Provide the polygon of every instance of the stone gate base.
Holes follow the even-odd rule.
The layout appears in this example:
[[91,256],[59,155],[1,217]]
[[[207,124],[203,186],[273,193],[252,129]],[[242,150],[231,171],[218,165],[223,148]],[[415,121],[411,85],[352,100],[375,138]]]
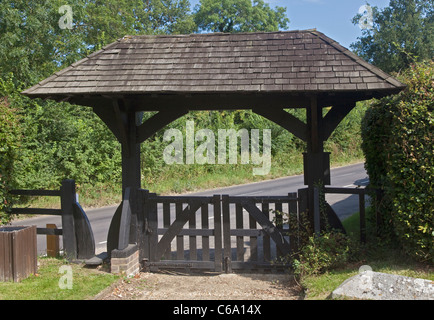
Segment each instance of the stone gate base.
[[138,246],[134,244],[129,244],[125,249],[121,250],[112,250],[111,255],[111,273],[118,274],[122,274],[128,276],[134,276],[140,271],[139,254]]

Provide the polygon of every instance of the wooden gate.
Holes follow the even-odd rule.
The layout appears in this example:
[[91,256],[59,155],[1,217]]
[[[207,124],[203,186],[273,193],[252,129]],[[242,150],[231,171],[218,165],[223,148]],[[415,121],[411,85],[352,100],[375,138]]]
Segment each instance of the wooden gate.
[[289,226],[284,223],[284,213],[289,214],[297,214],[297,203],[298,199],[296,193],[292,193],[287,196],[276,196],[246,197],[222,195],[224,258],[226,271],[230,272],[234,269],[257,269],[255,270],[281,268],[285,266],[282,258],[291,253],[294,242],[290,240]]
[[146,200],[144,209],[147,213],[148,243],[149,243],[148,256],[145,266],[154,271],[163,268],[206,269],[222,272],[222,258],[221,205],[220,196],[206,197],[192,197],[158,196],[154,194],[149,194]]
[[233,197],[225,195],[206,196],[202,197],[194,196],[159,196],[147,192],[144,201],[144,212],[147,235],[144,264],[145,268],[151,271],[174,268],[211,270],[218,272],[230,272],[235,269],[272,269],[285,266],[279,262],[279,257],[290,254],[292,244],[289,237],[289,229],[283,222],[282,215],[276,213],[297,213],[297,193],[279,197]]

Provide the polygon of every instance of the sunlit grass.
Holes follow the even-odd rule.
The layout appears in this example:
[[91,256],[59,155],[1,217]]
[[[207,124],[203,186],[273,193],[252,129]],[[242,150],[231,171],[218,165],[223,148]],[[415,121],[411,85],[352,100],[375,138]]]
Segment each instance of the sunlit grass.
[[[86,268],[78,264],[70,264],[66,261],[62,259],[46,258],[38,258],[39,265],[37,274],[32,275],[18,283],[10,282],[0,282],[0,300],[84,300],[92,297],[117,280],[118,276],[108,273]],[[60,272],[60,267],[65,265],[71,267],[72,273],[72,289],[59,287],[59,281],[63,284],[67,283],[65,280],[66,272]]]

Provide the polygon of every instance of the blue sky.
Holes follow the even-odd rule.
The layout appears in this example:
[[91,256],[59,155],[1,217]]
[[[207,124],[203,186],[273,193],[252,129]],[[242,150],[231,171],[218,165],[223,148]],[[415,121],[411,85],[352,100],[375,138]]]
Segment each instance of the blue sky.
[[[389,0],[293,0],[264,0],[273,8],[276,6],[287,7],[287,15],[290,20],[290,30],[300,30],[316,28],[319,31],[338,42],[345,47],[349,48],[350,44],[356,41],[357,37],[361,36],[361,30],[359,26],[353,25],[351,21],[354,16],[358,14],[359,8],[368,2],[372,6],[376,6],[381,9],[389,5]],[[192,9],[200,0],[190,0]]]

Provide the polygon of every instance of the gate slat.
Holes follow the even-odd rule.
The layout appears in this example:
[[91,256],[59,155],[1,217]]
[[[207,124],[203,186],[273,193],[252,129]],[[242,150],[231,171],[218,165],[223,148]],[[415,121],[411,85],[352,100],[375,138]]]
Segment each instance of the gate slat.
[[[276,212],[275,216],[276,226],[278,229],[282,229],[283,227],[283,219],[282,217],[283,209],[282,203],[276,203],[275,206],[275,212]],[[279,247],[276,247],[276,254],[278,258],[282,256],[283,255],[282,252]]]
[[[242,236],[237,236],[236,239],[236,248],[237,246],[236,257],[237,261],[244,261],[244,237]],[[243,222],[243,209],[241,205],[242,204],[236,203],[236,228],[239,229],[244,229]]]
[[[297,193],[289,193],[287,196],[295,200],[289,202],[289,215],[296,216],[298,217],[297,198]],[[289,233],[290,231],[289,240],[292,252],[296,252],[298,247],[297,239],[296,234],[298,234],[299,233],[294,231],[296,230],[291,230],[291,227],[295,227],[290,225],[289,226]]]
[[[270,236],[267,234],[266,233],[263,237],[263,249],[264,261],[268,261],[267,262],[271,261],[270,239]],[[269,203],[262,203],[262,211],[265,217],[269,220],[270,213],[269,210]]]
[[[170,224],[170,203],[168,202],[163,202],[163,227],[165,228],[169,228]],[[169,246],[166,250],[164,257],[166,259],[170,259],[171,257],[171,246]]]
[[224,259],[228,259],[227,258],[231,259],[231,245],[230,224],[230,209],[229,196],[227,195],[222,195],[222,203],[223,209],[222,207],[223,219],[223,246],[224,250],[223,255],[224,255]]
[[[204,230],[208,230],[209,228],[209,214],[208,205],[207,203],[202,205],[201,210],[201,221],[202,229]],[[209,241],[209,236],[202,236],[202,260],[204,261],[208,261],[210,260]]]
[[221,197],[217,195],[214,195],[212,201],[214,209],[214,229],[215,235],[214,239],[215,245],[214,243],[215,248],[214,265],[216,272],[221,272],[223,268],[222,267],[222,236],[221,213],[222,207]]
[[[190,235],[189,238],[189,248],[190,246],[189,253],[189,259],[192,260],[197,260],[197,246],[196,235]],[[195,230],[196,228],[196,214],[194,213],[190,215],[189,224],[190,231],[191,230]],[[200,207],[197,209],[200,209],[201,205]]]
[[[181,260],[185,259],[184,254],[184,237],[177,232],[176,241],[176,256],[178,260]],[[176,221],[182,221],[180,220],[182,213],[183,207],[183,203],[176,203],[175,207],[176,209]],[[179,228],[181,230],[182,228],[183,227]],[[184,221],[187,222],[187,220]],[[168,233],[169,232],[165,233],[168,234]]]

